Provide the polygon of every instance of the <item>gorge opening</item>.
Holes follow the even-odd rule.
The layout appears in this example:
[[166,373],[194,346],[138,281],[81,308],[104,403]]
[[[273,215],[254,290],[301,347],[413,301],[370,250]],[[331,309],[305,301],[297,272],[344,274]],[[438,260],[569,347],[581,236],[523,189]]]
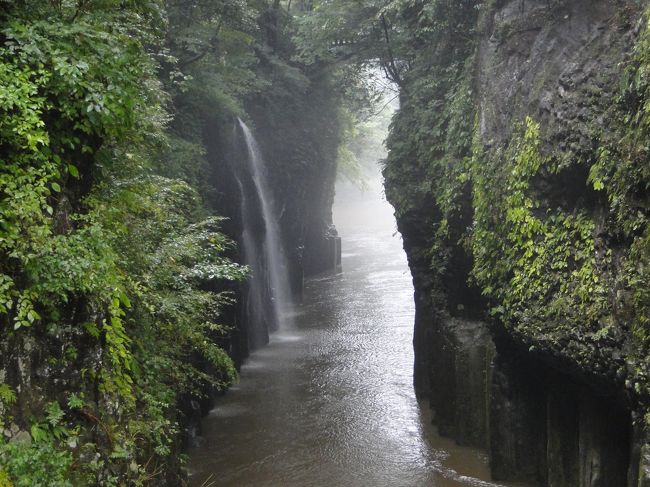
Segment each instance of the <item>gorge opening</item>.
[[[415,315],[411,277],[391,207],[384,197],[380,161],[385,155],[383,143],[395,102],[385,111],[366,120],[365,135],[352,143],[359,166],[353,182],[342,178],[337,185],[332,217],[342,241],[341,267],[306,279],[302,303],[294,305],[294,319],[270,335],[269,345],[253,351],[241,368],[241,382],[226,393],[203,421],[203,430],[197,446],[190,451],[191,485],[302,486],[341,485],[370,486],[376,485],[495,486],[490,480],[487,453],[459,445],[437,434],[426,403],[418,402],[413,387],[412,323]],[[263,160],[249,130],[244,131],[248,138],[258,161]],[[275,217],[262,211],[264,219]]]

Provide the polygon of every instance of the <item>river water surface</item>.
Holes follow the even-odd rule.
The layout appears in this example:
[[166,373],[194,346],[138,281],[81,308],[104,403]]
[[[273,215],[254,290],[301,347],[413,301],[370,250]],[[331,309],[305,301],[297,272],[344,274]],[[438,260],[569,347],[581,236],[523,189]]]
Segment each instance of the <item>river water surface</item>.
[[190,451],[190,485],[261,487],[357,486],[361,487],[490,486],[486,456],[479,451],[456,446],[453,441],[440,438],[430,424],[426,406],[416,400],[412,384],[413,355],[412,340],[414,312],[412,283],[400,237],[396,232],[392,209],[383,199],[380,184],[377,180],[365,194],[349,188],[340,188],[334,211],[335,222],[343,241],[342,272],[309,280],[306,284],[304,303],[296,309],[293,329],[282,329],[273,335],[269,345],[253,353],[242,368],[240,383],[219,399],[215,408],[203,422],[203,436],[199,446]]

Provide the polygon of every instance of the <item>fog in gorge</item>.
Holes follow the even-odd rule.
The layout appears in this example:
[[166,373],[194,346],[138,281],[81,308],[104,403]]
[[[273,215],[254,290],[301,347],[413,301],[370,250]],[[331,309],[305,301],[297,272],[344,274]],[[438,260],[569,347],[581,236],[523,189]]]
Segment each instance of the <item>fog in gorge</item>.
[[0,487],[210,487],[504,487],[642,487],[650,485],[650,0],[433,0],[429,1],[289,0],[0,0]]
[[385,155],[382,142],[390,115],[390,111],[370,120],[348,147],[354,152],[358,166],[353,182],[343,177],[337,182],[333,218],[342,242],[342,263],[339,269],[306,280],[303,303],[296,307],[292,326],[285,323],[271,336],[269,345],[254,352],[242,367],[240,383],[217,401],[216,406],[204,421],[200,446],[190,451],[191,485],[258,486],[387,486],[492,487],[485,453],[457,446],[452,440],[441,438],[432,426],[427,404],[418,404],[413,387],[413,330],[414,310],[412,281],[391,205],[384,198],[380,161]]

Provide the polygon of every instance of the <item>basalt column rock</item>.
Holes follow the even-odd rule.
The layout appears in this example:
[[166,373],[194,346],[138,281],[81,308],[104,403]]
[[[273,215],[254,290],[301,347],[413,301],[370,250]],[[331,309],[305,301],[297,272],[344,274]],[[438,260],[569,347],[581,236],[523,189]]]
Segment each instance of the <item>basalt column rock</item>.
[[[646,267],[648,206],[646,123],[649,31],[647,2],[595,0],[591,1],[499,0],[491,2],[436,2],[431,12],[404,11],[415,26],[428,17],[426,33],[412,27],[419,44],[402,81],[401,107],[392,124],[385,175],[387,197],[393,205],[413,277],[416,307],[414,334],[416,388],[422,397],[429,397],[440,432],[463,443],[487,447],[495,479],[552,487],[644,487],[649,483],[648,414],[650,399],[647,334],[647,278],[638,278]],[[607,166],[603,156],[615,152]],[[599,165],[606,167],[597,181]],[[624,166],[630,174],[617,173]]]
[[439,321],[439,327],[435,327],[431,337],[431,390],[430,399],[436,425],[442,435],[454,437],[460,444],[479,447],[487,446],[488,422],[486,403],[489,383],[489,365],[494,352],[494,346],[485,323],[459,318],[448,317]]
[[[398,229],[401,235],[413,281],[415,309],[414,336],[413,340],[414,352],[414,385],[416,394],[420,398],[429,398],[433,389],[432,382],[441,378],[435,371],[440,371],[446,362],[443,358],[435,356],[434,346],[440,352],[443,343],[438,326],[432,297],[433,279],[431,275],[429,265],[428,250],[431,246],[431,237],[426,230],[432,224],[432,218],[436,213],[436,209],[429,195],[423,194],[411,195],[415,202],[408,211],[402,211],[396,219]],[[388,173],[384,173],[386,180],[386,193],[389,201],[395,197],[390,191],[401,189],[397,183],[390,184],[391,179]],[[413,176],[413,180],[423,177],[416,172]],[[435,359],[438,363],[434,364]]]
[[489,400],[489,433],[490,443],[489,448],[491,469],[495,480],[503,480],[529,482],[535,485],[545,485],[547,464],[546,451],[547,438],[546,423],[546,397],[543,383],[540,376],[521,355],[507,356],[505,354],[496,356]]
[[629,433],[630,429],[630,415],[606,399],[594,397],[590,394],[584,394],[580,399],[579,439],[578,458],[579,466],[579,476],[578,487],[604,487],[618,485],[625,486],[627,481],[630,447]]
[[548,487],[570,487],[578,485],[579,468],[577,469],[579,453],[579,409],[575,399],[575,393],[573,388],[559,386],[549,391],[547,397],[547,443]]

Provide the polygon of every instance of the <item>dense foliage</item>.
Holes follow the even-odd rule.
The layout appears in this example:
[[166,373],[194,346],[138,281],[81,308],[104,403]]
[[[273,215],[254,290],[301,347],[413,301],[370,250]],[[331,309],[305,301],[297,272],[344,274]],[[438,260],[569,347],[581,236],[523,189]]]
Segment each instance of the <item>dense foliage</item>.
[[[194,133],[169,133],[168,122],[176,110],[168,93],[193,93],[181,54],[192,56],[209,44],[213,85],[197,84],[219,96],[230,92],[233,99],[252,90],[241,79],[253,80],[249,35],[235,29],[245,27],[252,31],[255,10],[243,4],[220,4],[208,15],[202,11],[184,31],[178,26],[185,13],[155,2],[61,2],[27,1],[1,5],[0,142],[2,161],[0,167],[0,313],[0,485],[133,485],[173,483],[178,471],[178,398],[185,394],[201,395],[207,386],[225,388],[237,378],[232,360],[218,344],[229,331],[221,320],[222,308],[231,302],[228,282],[244,279],[247,270],[225,258],[233,244],[220,232],[220,219],[206,209],[197,184],[203,150]],[[229,67],[219,70],[215,49],[242,50],[239,72]],[[207,22],[223,24],[220,38],[207,40],[199,27]],[[228,100],[212,106],[234,109]]]

